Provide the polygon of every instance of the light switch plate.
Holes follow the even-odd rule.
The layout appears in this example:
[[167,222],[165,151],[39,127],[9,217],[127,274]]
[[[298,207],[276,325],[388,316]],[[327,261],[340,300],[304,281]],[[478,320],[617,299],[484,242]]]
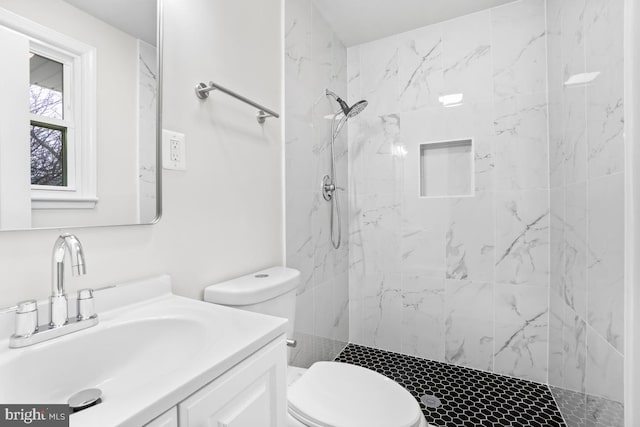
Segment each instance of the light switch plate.
[[174,131],[163,129],[162,135],[163,163],[163,168],[170,170],[186,170],[186,156],[185,135]]

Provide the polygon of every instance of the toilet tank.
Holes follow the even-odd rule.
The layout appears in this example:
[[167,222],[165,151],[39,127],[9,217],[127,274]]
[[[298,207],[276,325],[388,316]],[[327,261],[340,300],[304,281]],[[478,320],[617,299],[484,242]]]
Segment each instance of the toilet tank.
[[300,280],[300,271],[285,267],[273,267],[267,269],[236,278],[209,286],[204,291],[204,301],[241,309],[288,319],[287,337],[293,339],[294,322],[296,301],[296,290]]

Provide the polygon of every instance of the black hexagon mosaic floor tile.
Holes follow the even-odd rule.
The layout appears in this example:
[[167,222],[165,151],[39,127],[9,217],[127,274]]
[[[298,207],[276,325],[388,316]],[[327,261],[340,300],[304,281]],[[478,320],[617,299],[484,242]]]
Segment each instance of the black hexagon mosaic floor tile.
[[[519,427],[566,427],[548,386],[518,379],[448,364],[361,346],[350,344],[334,359],[339,362],[349,363],[371,369],[394,380],[406,388],[420,403],[421,408],[429,424],[439,427],[478,427],[482,426]],[[436,408],[428,408],[420,401],[423,395],[433,395],[440,400],[441,405]]]

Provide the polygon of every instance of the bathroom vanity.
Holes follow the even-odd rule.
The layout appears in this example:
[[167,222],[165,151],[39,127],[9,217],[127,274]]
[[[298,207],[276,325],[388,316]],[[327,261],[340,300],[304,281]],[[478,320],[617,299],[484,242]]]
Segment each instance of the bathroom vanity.
[[152,427],[200,426],[212,423],[223,426],[278,426],[278,412],[282,407],[278,403],[278,393],[279,381],[283,381],[278,374],[281,350],[285,344],[281,339],[277,339],[205,386],[151,422],[146,425]]
[[[70,396],[82,390],[97,388],[102,392],[102,402],[71,415],[70,426],[197,426],[216,421],[218,425],[238,427],[275,426],[284,425],[286,414],[286,320],[229,308],[176,296],[171,293],[171,279],[167,276],[160,276],[95,291],[95,307],[100,322],[96,326],[46,342],[18,349],[10,349],[8,339],[13,332],[13,313],[0,314],[0,397],[2,403],[23,403],[43,404],[66,403]],[[39,305],[40,313],[46,314],[47,304],[43,302]]]

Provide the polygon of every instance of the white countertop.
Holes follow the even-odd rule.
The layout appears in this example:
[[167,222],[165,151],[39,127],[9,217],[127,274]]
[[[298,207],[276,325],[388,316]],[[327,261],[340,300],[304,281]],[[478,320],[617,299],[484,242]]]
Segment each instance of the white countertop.
[[[100,321],[97,326],[50,341],[21,349],[8,349],[8,337],[0,342],[0,401],[4,403],[27,403],[40,404],[65,403],[71,390],[95,387],[103,391],[102,403],[72,415],[69,422],[72,427],[141,426],[169,409],[268,343],[286,332],[286,320],[171,295],[168,275],[132,283],[95,293],[96,306]],[[7,328],[7,317],[1,316],[0,331]]]

